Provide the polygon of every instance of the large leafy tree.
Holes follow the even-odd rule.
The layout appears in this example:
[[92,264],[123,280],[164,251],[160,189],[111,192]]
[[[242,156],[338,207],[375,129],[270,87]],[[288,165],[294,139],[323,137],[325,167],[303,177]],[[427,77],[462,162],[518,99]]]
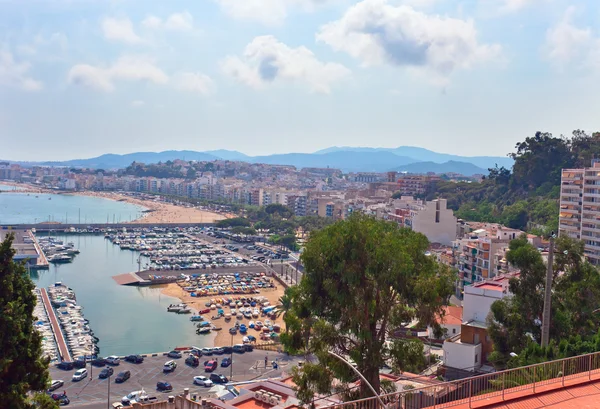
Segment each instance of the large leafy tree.
[[[298,288],[292,294],[292,309],[285,316],[289,331],[281,339],[288,350],[314,353],[319,359],[319,364],[307,364],[304,369],[295,373],[299,391],[305,402],[311,397],[311,390],[323,393],[330,389],[334,378],[344,381],[354,380],[354,374],[344,363],[329,355],[329,350],[356,362],[356,367],[376,390],[381,390],[379,368],[386,363],[402,371],[422,358],[423,350],[410,341],[391,339],[393,330],[416,319],[423,325],[431,324],[436,326],[434,316],[442,313],[442,307],[453,291],[454,276],[450,270],[425,253],[429,243],[424,235],[400,228],[395,224],[356,214],[345,221],[341,221],[312,234],[302,254],[302,260],[306,271]],[[363,397],[373,395],[367,385],[362,383],[358,394]]]
[[13,261],[14,251],[12,247],[14,236],[10,233],[0,245],[0,406],[15,409],[26,409],[35,407],[27,394],[33,391],[41,391],[45,389],[49,381],[48,369],[48,360],[42,357],[41,336],[33,327],[33,312],[36,302],[36,298],[33,292],[34,286],[23,265]]
[[571,337],[578,337],[585,340],[595,335],[600,324],[600,275],[597,269],[583,259],[583,242],[560,236],[556,241],[554,264],[554,276],[552,290],[552,300],[550,336],[555,345],[548,350],[540,351],[529,344],[539,344],[541,336],[541,324],[546,270],[546,266],[539,251],[527,242],[526,238],[522,237],[511,242],[507,256],[509,262],[520,269],[520,277],[511,279],[509,287],[512,296],[496,302],[491,306],[491,313],[488,319],[488,328],[499,361],[508,362],[510,352],[529,351],[523,360],[512,360],[518,363],[533,363],[537,360],[528,360],[527,356],[535,356],[538,360],[544,357],[552,357],[557,345]]

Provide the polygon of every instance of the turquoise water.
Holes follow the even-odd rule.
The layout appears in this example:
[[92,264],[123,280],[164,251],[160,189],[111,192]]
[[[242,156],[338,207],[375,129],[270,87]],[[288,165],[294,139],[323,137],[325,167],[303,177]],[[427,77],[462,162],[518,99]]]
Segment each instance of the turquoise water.
[[7,185],[0,183],[0,190],[5,191],[13,191],[24,190],[22,189],[24,188],[15,186]]
[[98,223],[127,222],[141,217],[144,208],[133,204],[94,197],[74,195],[30,193],[10,193],[2,192],[0,196],[0,224],[35,223],[50,221],[65,223]]
[[84,313],[99,340],[100,353],[102,356],[141,353],[164,352],[179,346],[195,345],[200,346],[212,346],[214,335],[196,335],[194,326],[189,320],[189,315],[180,315],[167,312],[166,307],[172,303],[179,303],[179,300],[162,295],[159,288],[119,286],[111,277],[115,275],[139,270],[137,262],[139,253],[128,250],[121,250],[102,236],[82,235],[58,236],[65,243],[72,241],[81,252],[71,264],[51,265],[49,271],[38,271],[32,277],[39,287],[46,287],[60,280],[76,292],[78,304],[84,308]]

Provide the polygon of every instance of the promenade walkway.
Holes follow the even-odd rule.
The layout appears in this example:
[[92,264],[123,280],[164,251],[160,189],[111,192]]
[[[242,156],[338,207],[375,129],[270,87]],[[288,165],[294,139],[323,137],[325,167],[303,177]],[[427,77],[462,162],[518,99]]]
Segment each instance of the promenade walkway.
[[56,317],[55,313],[48,296],[46,289],[42,288],[40,291],[42,299],[48,315],[54,334],[57,343],[58,349],[63,361],[73,361],[71,356],[63,335],[60,325]]

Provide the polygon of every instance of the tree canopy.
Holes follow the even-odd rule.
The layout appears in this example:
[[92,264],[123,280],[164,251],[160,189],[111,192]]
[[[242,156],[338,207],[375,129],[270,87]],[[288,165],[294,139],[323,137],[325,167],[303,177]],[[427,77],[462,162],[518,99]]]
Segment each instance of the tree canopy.
[[12,247],[14,236],[10,233],[0,245],[0,398],[1,406],[13,409],[27,409],[36,407],[27,396],[29,392],[41,391],[45,390],[49,382],[48,365],[48,359],[42,358],[41,335],[33,327],[34,318],[33,314],[36,298],[33,292],[35,288],[23,265],[13,261],[14,251]]
[[[539,251],[527,242],[525,236],[511,241],[507,257],[509,262],[520,269],[520,277],[511,279],[509,286],[512,296],[493,303],[488,321],[489,334],[494,343],[495,355],[492,360],[508,361],[511,351],[517,354],[528,349],[538,359],[545,355],[556,356],[555,352],[541,352],[531,345],[539,345],[541,338],[541,326],[546,270],[546,265]],[[596,313],[600,305],[600,275],[595,267],[583,260],[583,242],[561,236],[556,241],[554,268],[555,275],[553,281],[550,338],[554,343],[554,348],[563,341],[576,337],[586,340],[595,335],[600,324],[600,314]]]
[[[309,402],[314,392],[327,393],[330,389],[333,378],[348,382],[354,378],[353,372],[337,359],[329,355],[328,350],[355,361],[357,368],[376,389],[380,391],[379,368],[385,363],[399,370],[405,370],[424,362],[421,342],[393,339],[390,335],[401,325],[417,320],[424,325],[430,324],[438,328],[433,316],[442,313],[442,307],[453,292],[454,274],[445,266],[441,265],[433,258],[425,254],[429,244],[425,235],[364,215],[354,214],[347,220],[337,222],[311,235],[301,257],[306,271],[297,290],[292,293],[292,308],[286,313],[285,320],[288,330],[281,338],[288,352],[314,353],[319,358],[319,364],[307,363],[293,375],[299,387],[299,395],[304,402]],[[363,397],[372,395],[369,388],[362,383],[358,394]]]
[[600,132],[589,134],[577,129],[570,138],[562,137],[554,137],[551,133],[539,132],[516,144],[514,152],[508,155],[514,159],[512,171],[503,167],[489,168],[489,175],[481,183],[455,182],[441,180],[433,184],[424,195],[428,200],[438,197],[446,198],[450,208],[456,211],[456,216],[471,221],[498,222],[513,228],[534,230],[538,226],[546,226],[545,233],[558,230],[558,200],[562,168],[573,168],[590,167],[592,158],[600,154]]

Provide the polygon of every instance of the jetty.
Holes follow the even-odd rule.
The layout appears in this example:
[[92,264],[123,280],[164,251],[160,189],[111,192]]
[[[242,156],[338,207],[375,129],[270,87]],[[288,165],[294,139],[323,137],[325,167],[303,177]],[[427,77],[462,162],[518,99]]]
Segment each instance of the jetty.
[[60,355],[62,361],[72,361],[71,355],[66,343],[61,329],[57,318],[48,296],[46,289],[42,288],[40,291],[41,297],[53,330],[57,345]]

